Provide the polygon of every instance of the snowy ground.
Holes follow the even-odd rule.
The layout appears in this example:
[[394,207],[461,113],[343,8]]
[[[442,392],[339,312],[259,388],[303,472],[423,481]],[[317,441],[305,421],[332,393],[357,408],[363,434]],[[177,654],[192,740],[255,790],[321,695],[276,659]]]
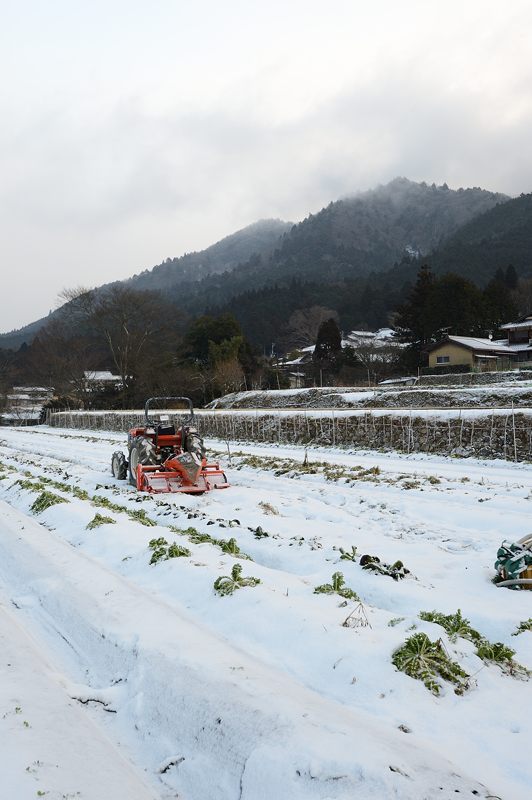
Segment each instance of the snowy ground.
[[[125,442],[119,434],[25,428],[0,430],[0,643],[0,769],[8,798],[115,800],[138,798],[198,800],[419,799],[462,795],[520,800],[530,797],[531,681],[521,680],[479,660],[468,640],[449,641],[441,626],[419,620],[419,611],[462,612],[484,636],[514,647],[517,661],[532,669],[532,632],[511,636],[519,622],[532,617],[532,593],[497,589],[491,582],[495,552],[503,538],[517,539],[530,531],[532,468],[523,464],[313,449],[308,458],[332,465],[302,472],[303,449],[253,445],[220,455],[232,488],[202,496],[142,496],[109,476],[110,454]],[[449,654],[472,676],[471,687],[461,697],[445,682],[439,698],[392,666],[391,653],[417,630],[442,639]],[[350,552],[352,545],[389,563],[401,559],[412,574],[400,582],[364,571],[357,562],[340,559],[340,547]],[[213,581],[236,565],[262,582],[222,598],[213,591]],[[190,555],[150,564],[149,540],[162,537],[189,549]],[[339,570],[363,603],[312,592]],[[239,559],[211,542],[199,543],[191,527],[218,540],[232,538],[252,560]],[[43,488],[67,500],[36,514],[29,510]],[[116,521],[87,530],[97,512]],[[63,486],[36,484],[42,476]]]

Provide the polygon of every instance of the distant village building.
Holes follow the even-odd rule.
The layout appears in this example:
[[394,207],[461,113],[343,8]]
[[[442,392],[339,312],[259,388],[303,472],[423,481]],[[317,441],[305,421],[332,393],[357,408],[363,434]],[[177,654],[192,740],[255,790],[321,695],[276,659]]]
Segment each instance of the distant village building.
[[5,425],[33,425],[43,421],[44,415],[44,408],[53,395],[53,389],[47,387],[15,386],[10,393],[6,394],[6,401],[5,408],[0,414],[0,424]]
[[506,339],[494,340],[488,338],[468,337],[450,335],[426,349],[429,355],[429,368],[435,369],[453,367],[467,367],[472,370],[487,371],[515,368],[526,364],[532,361],[532,314],[528,314],[515,321],[503,324],[500,329],[506,332]]
[[501,330],[506,331],[507,335],[507,343],[515,355],[516,362],[526,362],[532,360],[532,314],[528,314],[515,321],[507,323],[501,326]]
[[88,392],[99,392],[110,389],[118,389],[122,388],[122,381],[121,376],[112,374],[109,370],[104,370],[102,371],[85,371],[84,376],[85,390]]
[[429,368],[465,367],[487,371],[508,368],[514,353],[505,345],[487,338],[467,337],[449,335],[444,339],[428,348],[429,358]]
[[[398,349],[405,346],[396,338],[394,329],[389,328],[382,328],[374,332],[355,330],[342,335],[342,348],[352,348],[358,356],[361,364],[369,368],[374,361],[392,360],[396,355]],[[286,373],[290,383],[290,388],[300,388],[304,387],[313,361],[314,345],[299,349],[292,354],[292,358],[279,359],[277,366]]]

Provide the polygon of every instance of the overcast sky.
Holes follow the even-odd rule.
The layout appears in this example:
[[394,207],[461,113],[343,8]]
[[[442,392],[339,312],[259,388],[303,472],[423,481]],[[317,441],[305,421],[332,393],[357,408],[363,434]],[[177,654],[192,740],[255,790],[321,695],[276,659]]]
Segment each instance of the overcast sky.
[[200,249],[259,218],[276,217],[296,221],[342,195],[384,183],[396,176],[458,186],[480,186],[514,195],[532,191],[532,2],[528,0],[371,0],[158,0],[0,0],[0,255],[1,261],[0,332],[19,327],[49,312],[62,288],[120,279],[186,251]]

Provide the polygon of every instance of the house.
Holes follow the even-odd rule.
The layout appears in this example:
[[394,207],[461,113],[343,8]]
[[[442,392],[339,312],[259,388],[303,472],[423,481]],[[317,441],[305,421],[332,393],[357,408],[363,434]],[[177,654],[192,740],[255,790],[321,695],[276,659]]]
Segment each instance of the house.
[[117,390],[122,388],[122,380],[120,376],[112,374],[109,370],[104,370],[102,371],[85,371],[84,374],[85,392],[100,392],[109,389],[113,389]]
[[468,337],[449,335],[427,349],[430,368],[463,367],[481,371],[515,368],[532,361],[532,312],[515,321],[506,323],[500,326],[500,330],[506,332],[506,338],[497,340],[474,337]]
[[428,348],[429,368],[466,367],[481,371],[489,371],[508,368],[513,360],[515,354],[505,341],[494,341],[488,338],[469,337],[449,335]]
[[506,332],[507,338],[507,345],[511,348],[515,355],[515,361],[519,363],[532,361],[532,314],[529,313],[515,321],[507,323],[501,326],[501,330]]
[[44,407],[53,396],[53,389],[46,387],[18,386],[14,386],[11,393],[8,393],[5,397],[5,401],[6,405],[5,410],[0,413],[0,424],[5,425],[34,425],[42,422],[44,415]]
[[[375,332],[354,330],[346,334],[342,334],[342,348],[350,348],[356,352],[361,364],[371,369],[374,363],[392,362],[400,348],[406,347],[403,343],[399,342],[392,328],[381,328]],[[296,350],[291,359],[280,358],[277,363],[278,367],[287,373],[290,383],[290,388],[299,388],[304,386],[311,370],[313,359],[314,345]]]

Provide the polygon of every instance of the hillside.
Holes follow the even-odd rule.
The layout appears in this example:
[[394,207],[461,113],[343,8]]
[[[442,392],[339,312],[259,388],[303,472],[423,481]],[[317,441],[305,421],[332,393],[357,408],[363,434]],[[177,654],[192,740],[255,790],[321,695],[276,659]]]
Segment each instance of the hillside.
[[[237,268],[215,287],[217,303],[241,293],[278,283],[284,284],[291,278],[321,283],[355,278],[387,270],[405,258],[419,258],[433,251],[444,241],[476,216],[509,199],[505,196],[475,188],[454,190],[410,181],[405,178],[396,178],[385,186],[331,203],[317,214],[308,217],[283,236],[281,244],[269,262],[246,266],[245,271]],[[194,289],[198,305],[207,305],[211,302],[212,286],[200,283]]]
[[512,264],[520,276],[527,275],[532,272],[532,194],[527,194],[499,204],[467,223],[449,238],[429,259],[434,271],[440,273],[454,271],[482,285],[490,279],[496,269]]
[[24,343],[29,345],[33,340],[39,331],[48,321],[55,312],[18,329],[16,329],[6,333],[0,334],[0,349],[17,351]]
[[[381,325],[386,321],[382,316],[390,308],[388,300],[384,303],[382,281],[369,277],[374,273],[388,272],[388,291],[397,292],[397,282],[389,278],[393,265],[402,262],[404,268],[398,272],[398,281],[410,280],[411,267],[480,215],[504,208],[508,197],[477,188],[452,190],[445,185],[439,187],[397,178],[387,185],[333,202],[316,214],[295,225],[277,220],[261,220],[223,239],[205,250],[170,259],[129,279],[126,283],[134,289],[164,290],[166,299],[181,304],[186,296],[188,311],[193,314],[227,306],[237,310],[250,299],[249,294],[285,287],[295,280],[302,284],[312,284],[312,302],[324,304],[323,293],[330,295],[329,305],[335,309],[339,303],[346,306],[345,325]],[[47,319],[43,319],[12,333],[0,335],[0,348],[17,348],[25,341],[29,344]],[[352,312],[353,298],[365,309],[372,308],[366,319]],[[262,315],[262,307],[254,305],[252,316]],[[486,279],[490,278],[493,270],[486,268]],[[512,204],[507,225],[511,228]],[[343,287],[346,281],[350,284],[348,293]],[[287,310],[293,309],[293,302],[288,302]],[[372,293],[369,305],[366,290]],[[263,340],[262,331],[254,339]]]
[[388,184],[367,192],[332,203],[315,216],[311,215],[301,223],[293,228],[289,236],[284,237],[282,247],[277,259],[279,265],[293,273],[304,272],[307,279],[313,277],[311,273],[351,274],[355,272],[365,273],[388,268],[405,255],[426,255],[467,222],[508,198],[504,195],[491,193],[478,188],[451,190],[445,185],[439,187],[410,181],[405,178],[396,178]]
[[277,219],[269,219],[258,221],[228,236],[202,251],[189,253],[177,258],[168,259],[163,263],[132,277],[126,282],[134,289],[166,290],[170,287],[186,281],[198,281],[212,274],[218,274],[229,271],[253,258],[267,259],[278,244],[281,236],[291,228],[293,224]]
[[[228,236],[202,251],[189,253],[177,258],[169,259],[151,269],[147,269],[123,282],[131,288],[141,290],[164,291],[167,297],[169,291],[185,282],[194,283],[213,274],[222,273],[250,260],[254,262],[262,258],[268,258],[283,234],[292,227],[292,223],[284,222],[275,218],[256,222]],[[17,350],[25,342],[29,345],[40,329],[60,310],[56,310],[47,316],[21,328],[0,335],[0,349]],[[178,287],[175,292],[176,301],[183,299],[181,291]]]

